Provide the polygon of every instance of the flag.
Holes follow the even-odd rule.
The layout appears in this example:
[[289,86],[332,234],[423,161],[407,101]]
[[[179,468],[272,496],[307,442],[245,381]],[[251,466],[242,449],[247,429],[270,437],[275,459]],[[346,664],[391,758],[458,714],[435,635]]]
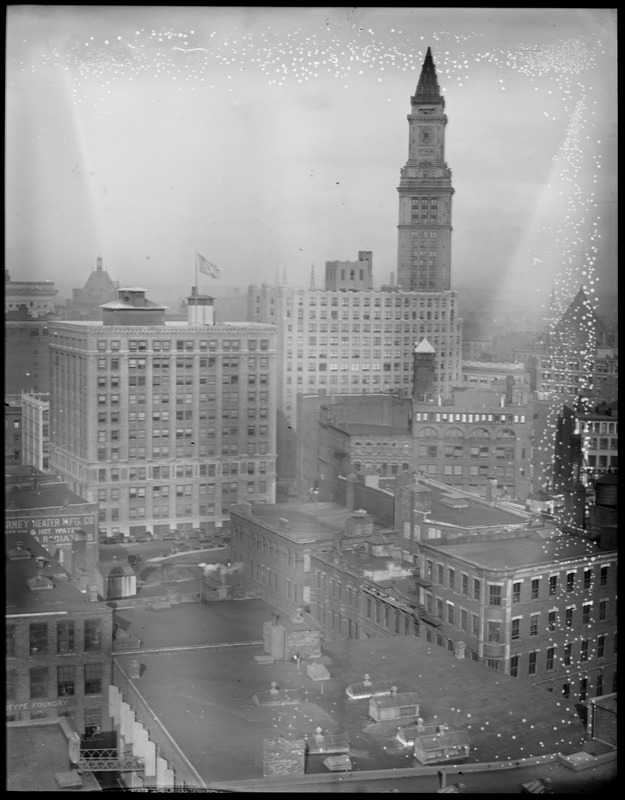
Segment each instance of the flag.
[[218,267],[213,263],[209,261],[204,257],[200,254],[196,252],[196,259],[198,268],[200,273],[207,275],[211,277],[216,278],[220,276],[220,271]]

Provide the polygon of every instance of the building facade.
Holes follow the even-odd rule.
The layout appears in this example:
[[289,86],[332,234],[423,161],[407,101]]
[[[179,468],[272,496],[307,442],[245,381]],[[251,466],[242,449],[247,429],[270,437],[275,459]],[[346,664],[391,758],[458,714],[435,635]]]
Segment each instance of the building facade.
[[50,320],[25,318],[20,320],[14,319],[5,320],[5,360],[4,365],[5,395],[19,395],[23,392],[45,393],[49,391],[49,348]]
[[461,385],[461,336],[455,293],[450,291],[426,293],[410,292],[311,291],[264,285],[248,287],[248,317],[249,321],[275,324],[278,328],[278,409],[284,413],[286,422],[293,428],[297,423],[296,398],[298,393],[311,394],[326,390],[329,394],[340,393],[358,394],[402,389],[408,397],[411,392],[413,351],[415,343],[426,337],[436,352],[435,367],[436,392],[445,397],[451,396],[452,387]]
[[100,305],[114,301],[117,297],[117,289],[113,281],[104,267],[102,257],[98,256],[96,263],[96,269],[92,270],[83,288],[73,288],[72,297],[63,305],[57,306],[56,311],[59,319],[69,319],[73,320],[86,319],[99,320],[101,316]]
[[449,290],[451,274],[451,203],[454,190],[451,183],[451,172],[445,161],[445,130],[447,118],[444,112],[445,102],[440,92],[431,50],[428,48],[415,94],[411,99],[411,112],[408,116],[409,130],[408,160],[402,170],[398,189],[399,201],[397,282],[404,291],[437,292]]
[[325,289],[329,291],[371,291],[373,287],[373,255],[371,251],[358,251],[358,261],[327,261],[325,265]]
[[6,611],[6,717],[8,722],[42,720],[59,717],[69,718],[81,736],[87,738],[111,728],[108,706],[108,689],[111,682],[113,611],[90,589],[83,594],[70,580],[70,575],[26,532],[8,535],[6,539],[8,596]]
[[457,488],[485,496],[498,495],[525,501],[531,489],[532,421],[532,406],[526,403],[516,403],[511,395],[506,403],[506,395],[492,390],[487,391],[463,390],[455,391],[452,403],[413,403],[412,431],[414,440],[412,469]]
[[212,325],[209,304],[202,304],[198,295],[189,306],[189,321],[165,321],[164,308],[146,300],[144,289],[119,289],[119,301],[103,307],[103,321],[61,322],[54,326],[51,348],[50,433],[51,467],[66,479],[72,489],[100,507],[99,529],[102,534],[138,534],[147,531],[159,535],[171,530],[220,529],[228,518],[229,506],[244,499],[273,503],[275,495],[275,428],[276,336],[272,326],[244,323]]
[[22,463],[33,467],[46,473],[49,469],[49,394],[22,393],[21,397],[22,417]]
[[42,317],[54,312],[54,298],[57,294],[55,283],[48,281],[11,281],[9,270],[5,270],[5,315],[23,310],[32,318]]

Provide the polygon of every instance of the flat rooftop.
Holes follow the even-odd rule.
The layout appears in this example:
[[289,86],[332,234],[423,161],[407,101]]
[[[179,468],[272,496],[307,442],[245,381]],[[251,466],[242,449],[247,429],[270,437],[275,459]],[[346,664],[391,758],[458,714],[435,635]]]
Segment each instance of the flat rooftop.
[[[469,762],[501,762],[558,752],[568,754],[581,751],[586,733],[573,704],[561,697],[467,659],[458,660],[447,649],[430,644],[418,637],[398,637],[323,643],[321,660],[331,677],[320,683],[308,677],[305,660],[298,666],[293,662],[256,663],[255,656],[263,654],[261,625],[245,638],[258,640],[256,644],[195,648],[207,642],[204,632],[220,624],[226,632],[236,604],[223,604],[226,619],[221,621],[221,602],[152,611],[124,609],[123,615],[149,644],[152,626],[158,626],[158,651],[114,655],[116,660],[128,675],[131,658],[138,658],[142,666],[141,678],[133,681],[150,710],[149,726],[155,717],[164,722],[170,734],[205,783],[261,778],[263,774],[263,738],[302,738],[320,726],[326,734],[348,733],[354,770],[398,769],[413,766],[412,753],[395,739],[399,720],[376,723],[368,717],[369,700],[350,700],[344,691],[348,685],[361,682],[367,672],[373,681],[392,680],[400,692],[416,692],[421,699],[420,714],[427,725],[445,723],[453,729],[466,732],[471,747]],[[266,691],[274,680],[280,689],[300,691],[302,701],[296,706],[256,706],[252,695]],[[319,762],[309,759],[308,772],[325,772],[320,755]],[[249,619],[249,608],[255,601],[242,601],[241,614]]]
[[[335,531],[343,531],[346,522],[350,517],[354,516],[354,512],[336,503],[328,502],[318,502],[318,503],[282,504],[269,505],[261,504],[252,505],[252,518],[295,541],[300,543],[318,541],[333,538]],[[287,519],[286,530],[280,530],[280,519]],[[247,515],[242,506],[233,507],[233,511]]]
[[[460,493],[454,493],[452,486],[445,490],[431,484],[420,481],[420,485],[431,491],[431,511],[429,518],[433,525],[437,520],[454,526],[470,528],[509,525],[520,525],[526,522],[528,514],[518,514],[501,508]],[[462,498],[466,505],[456,508],[449,507],[444,501],[450,498]]]
[[[91,602],[87,605],[86,594],[80,591],[63,567],[28,533],[6,534],[6,552],[17,549],[20,541],[23,549],[31,554],[30,558],[11,559],[5,554],[5,584],[6,588],[5,615],[82,611],[89,609],[100,611],[108,609],[105,603]],[[38,589],[32,590],[27,582],[37,577],[39,571],[36,556],[42,556],[50,566],[43,567],[43,575],[51,580],[52,588]]]
[[70,514],[69,507],[78,505],[83,506],[89,502],[69,489],[67,484],[48,484],[42,483],[36,488],[6,493],[5,498],[6,505],[5,512],[14,509],[32,509],[54,507],[62,507],[66,504]]
[[521,536],[509,539],[501,539],[464,544],[440,545],[445,552],[488,568],[497,569],[535,567],[569,559],[575,559],[595,555],[607,554],[590,541],[556,531],[550,531],[550,538],[543,538],[539,529],[528,536]]
[[[40,722],[36,725],[13,725],[9,723],[6,728],[6,789],[10,792],[41,792],[68,791],[59,787],[54,774],[68,772],[70,768],[68,749],[68,740],[63,730],[63,721]],[[69,791],[101,791],[94,775],[85,772],[82,776],[83,789],[73,789]]]

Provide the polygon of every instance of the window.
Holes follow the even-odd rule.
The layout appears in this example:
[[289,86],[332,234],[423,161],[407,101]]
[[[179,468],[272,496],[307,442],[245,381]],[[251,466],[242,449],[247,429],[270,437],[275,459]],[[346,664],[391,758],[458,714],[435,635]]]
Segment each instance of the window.
[[450,589],[455,590],[455,570],[451,568],[449,568],[448,573],[448,584]]
[[607,618],[607,600],[601,600],[599,603],[598,617],[599,621],[605,621]]
[[85,695],[90,694],[101,694],[102,690],[102,666],[99,662],[94,664],[85,664],[84,669],[84,691]]
[[495,606],[501,606],[501,586],[494,584],[489,584],[489,604]]
[[96,652],[100,650],[101,640],[101,622],[100,618],[85,619],[84,640],[84,648],[85,652]]
[[590,589],[592,582],[592,569],[585,569],[584,572],[584,589],[586,590]]
[[531,580],[531,599],[538,599],[539,595],[540,582],[540,578],[536,578]]
[[608,565],[607,565],[600,567],[600,586],[606,586],[608,581]]
[[520,626],[521,618],[513,618],[511,621],[511,640],[518,640],[520,637]]
[[574,589],[575,581],[575,572],[568,572],[566,578],[566,591],[571,593]]
[[557,588],[558,576],[556,575],[551,575],[549,578],[549,596],[555,596],[557,592]]
[[463,573],[461,576],[461,580],[462,594],[463,594],[468,596],[469,592],[469,580],[468,575]]
[[538,631],[539,625],[540,614],[532,614],[530,617],[530,636],[534,636],[538,635]]
[[580,661],[587,661],[589,656],[589,640],[584,638],[581,642],[580,657]]
[[448,624],[453,625],[454,623],[454,608],[453,604],[449,603],[447,603],[447,620]]
[[472,635],[477,636],[479,636],[480,631],[479,628],[479,619],[478,615],[474,614],[472,614]]
[[75,639],[74,622],[69,620],[66,620],[57,622],[57,653],[61,654],[74,652],[75,648]]
[[547,649],[546,664],[546,671],[553,671],[554,667],[555,659],[555,647],[552,646]]
[[606,635],[602,634],[597,637],[597,658],[601,658],[605,657],[605,651]]
[[30,669],[30,699],[46,698],[48,694],[48,671],[47,667],[36,667]]
[[568,607],[565,611],[565,623],[566,627],[572,627],[573,625],[574,611],[574,607]]
[[501,622],[497,621],[489,620],[487,624],[487,642],[498,643],[501,641]]
[[16,653],[16,626],[13,624],[6,624],[6,642],[5,653],[7,657],[15,657]]
[[57,667],[57,697],[72,696],[75,694],[75,667],[72,665],[66,665]]
[[591,615],[591,610],[592,606],[589,602],[582,605],[582,624],[586,625],[590,623]]
[[31,623],[29,627],[30,639],[30,655],[45,654],[48,652],[47,634],[47,623]]
[[480,598],[480,583],[479,579],[474,579],[473,582],[473,596],[475,600],[479,600]]
[[533,651],[529,653],[528,672],[529,675],[533,675],[536,674],[537,668],[537,651]]
[[510,659],[510,676],[514,677],[518,677],[519,663],[519,655],[513,655]]
[[567,643],[564,647],[564,655],[563,662],[564,666],[571,666],[572,650],[572,643]]
[[468,619],[467,611],[461,608],[460,613],[460,626],[462,630],[467,631]]
[[512,603],[516,603],[520,602],[521,594],[521,590],[522,582],[514,582],[512,586]]
[[442,565],[438,565],[438,583],[443,586],[444,580],[444,569]]
[[552,631],[556,629],[557,619],[557,610],[550,610],[548,613],[548,630]]
[[441,619],[443,619],[443,602],[442,600],[437,598],[436,603],[436,610],[437,616]]

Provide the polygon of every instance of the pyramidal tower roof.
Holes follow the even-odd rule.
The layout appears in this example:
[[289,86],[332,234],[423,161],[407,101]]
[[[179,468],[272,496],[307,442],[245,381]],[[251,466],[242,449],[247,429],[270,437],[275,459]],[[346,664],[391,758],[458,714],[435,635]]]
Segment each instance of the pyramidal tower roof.
[[417,86],[415,95],[412,99],[413,104],[442,104],[444,101],[439,88],[436,71],[430,47],[428,47]]
[[437,352],[435,350],[425,337],[415,346],[414,353],[427,353],[429,354]]

